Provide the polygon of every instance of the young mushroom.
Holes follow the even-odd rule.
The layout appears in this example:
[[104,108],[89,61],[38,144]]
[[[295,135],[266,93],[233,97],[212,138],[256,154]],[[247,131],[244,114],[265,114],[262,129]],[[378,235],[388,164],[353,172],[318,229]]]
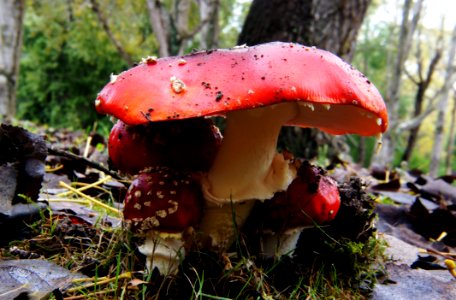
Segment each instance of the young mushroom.
[[296,168],[281,154],[276,152],[276,143],[281,126],[315,127],[332,134],[356,133],[364,136],[379,135],[386,130],[388,121],[385,104],[379,92],[364,75],[336,56],[326,51],[291,43],[274,42],[251,47],[237,47],[232,49],[203,51],[184,56],[163,58],[147,61],[119,75],[100,92],[95,102],[98,112],[112,115],[130,125],[167,120],[177,120],[201,116],[222,115],[226,117],[226,127],[223,140],[212,165],[201,181],[206,202],[206,209],[201,228],[212,240],[212,245],[229,245],[234,235],[233,213],[237,224],[241,226],[255,200],[270,199],[276,192],[285,190],[296,176]]
[[175,274],[180,261],[185,255],[185,246],[192,231],[199,224],[202,214],[203,198],[199,184],[189,174],[172,170],[164,167],[147,169],[140,173],[133,181],[126,195],[124,210],[124,218],[128,227],[138,235],[145,238],[144,244],[139,247],[139,251],[147,257],[147,266],[151,270],[156,267],[161,274]]
[[136,174],[140,171],[148,167],[161,166],[167,166],[179,170],[191,171],[195,172],[200,171],[207,171],[211,165],[214,159],[222,138],[218,128],[213,124],[212,120],[204,118],[193,118],[185,120],[173,121],[155,122],[142,125],[130,126],[119,120],[116,122],[111,131],[108,145],[110,161],[112,166],[122,172],[129,174]]
[[338,187],[336,181],[327,175],[323,169],[316,167],[305,161],[299,168],[297,176],[288,187],[286,191],[276,193],[272,199],[264,202],[263,215],[263,225],[266,231],[263,237],[263,252],[266,257],[279,257],[283,255],[290,255],[296,247],[301,231],[304,227],[316,224],[323,224],[331,221],[335,218],[340,206],[340,197]]

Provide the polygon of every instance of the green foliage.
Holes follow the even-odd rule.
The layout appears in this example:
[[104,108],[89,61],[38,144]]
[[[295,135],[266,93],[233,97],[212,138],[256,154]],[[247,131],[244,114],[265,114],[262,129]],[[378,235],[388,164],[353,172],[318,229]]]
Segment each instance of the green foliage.
[[372,25],[368,17],[365,23],[361,29],[357,43],[355,55],[353,59],[353,64],[365,74],[375,85],[383,95],[385,95],[387,80],[387,74],[389,70],[388,61],[388,52],[393,51],[391,45],[391,37],[393,28],[389,25],[380,23]]
[[93,102],[99,89],[106,83],[111,72],[124,68],[125,64],[119,59],[118,55],[100,29],[94,17],[87,8],[80,7],[81,11],[72,11],[73,8],[67,6],[66,2],[44,1],[38,1],[28,5],[25,20],[23,54],[21,61],[18,97],[18,117],[52,125],[77,128],[90,125],[96,116],[93,106]]
[[[70,2],[42,0],[28,2],[24,23],[24,35],[23,52],[20,67],[20,74],[18,94],[18,117],[52,125],[76,128],[86,127],[90,125],[98,118],[93,105],[97,92],[109,81],[109,74],[119,72],[129,67],[122,59],[100,24],[95,14],[87,2],[82,0]],[[120,41],[127,53],[137,60],[141,57],[154,53],[156,48],[145,11],[144,3],[118,1],[114,3],[100,3],[103,13],[108,16],[108,21],[116,38]]]
[[[78,0],[70,1],[28,0],[24,22],[23,51],[20,63],[20,73],[18,85],[18,118],[51,125],[56,127],[85,128],[92,125],[94,121],[101,118],[96,114],[93,103],[97,93],[108,82],[110,73],[118,73],[129,67],[119,53],[103,28],[96,14],[90,5],[90,1]],[[133,61],[138,61],[143,57],[157,54],[158,45],[150,25],[149,17],[145,1],[118,1],[98,0],[100,11],[106,20],[114,37]],[[231,0],[225,0],[221,2],[220,17],[220,29],[230,23],[230,29],[221,31],[219,45],[233,46],[240,28],[240,19],[248,6],[247,3],[238,4]],[[190,28],[196,28],[199,22],[198,7],[193,5],[190,12]],[[198,47],[198,36],[195,36],[194,41],[188,45],[187,52]],[[240,15],[232,19],[234,7],[239,7]],[[165,4],[168,9],[172,11],[174,1],[168,0]]]

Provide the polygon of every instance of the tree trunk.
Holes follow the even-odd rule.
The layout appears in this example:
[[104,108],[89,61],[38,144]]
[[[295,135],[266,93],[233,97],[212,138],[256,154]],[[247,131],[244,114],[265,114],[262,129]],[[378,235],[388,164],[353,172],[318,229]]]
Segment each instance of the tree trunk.
[[328,50],[350,61],[355,47],[356,37],[371,0],[323,0],[319,1],[305,0],[291,0],[287,1],[277,0],[254,0],[238,40],[239,44],[246,44],[251,45],[273,41],[295,42]]
[[[378,164],[383,165],[391,165],[394,158],[395,142],[397,137],[396,130],[398,123],[399,102],[399,97],[405,61],[410,51],[413,35],[418,24],[420,18],[423,0],[418,0],[413,6],[413,0],[405,0],[404,2],[402,19],[399,36],[397,52],[394,64],[393,73],[391,77],[385,99],[388,108],[389,120],[389,129],[384,135],[382,149],[375,159]],[[410,18],[410,14],[412,14],[411,21]]]
[[200,49],[206,49],[217,48],[218,46],[219,29],[218,22],[219,16],[220,0],[198,0],[200,16],[202,24],[200,35]]
[[449,138],[447,149],[446,166],[446,174],[452,174],[453,155],[455,143],[456,117],[456,91],[453,91],[453,107],[451,115],[450,123],[450,127]]
[[431,161],[429,169],[429,174],[434,177],[438,175],[438,172],[442,155],[445,121],[445,116],[448,109],[449,95],[452,83],[450,79],[453,75],[454,71],[454,62],[456,51],[456,26],[455,26],[452,33],[452,37],[447,59],[447,64],[446,68],[444,81],[445,83],[442,92],[441,100],[439,104],[438,113],[435,128],[435,134],[433,147],[431,155]]
[[[272,41],[295,42],[328,50],[342,57],[347,61],[351,60],[355,47],[356,37],[371,0],[323,0],[319,1],[305,0],[253,0],[249,12],[238,40],[238,44],[253,45]],[[346,146],[341,138],[331,138],[327,135],[315,130],[291,128],[283,128],[279,142],[279,148],[287,148],[301,157],[312,158],[318,154],[316,145],[329,144],[330,156],[337,155],[342,152],[346,152]]]
[[22,42],[22,34],[24,10],[24,0],[2,0],[0,3],[0,119],[4,118],[9,119],[15,115],[16,107],[16,88],[19,69],[19,61]]
[[159,45],[159,56],[165,57],[170,55],[170,47],[171,47],[169,38],[170,32],[170,16],[163,6],[160,0],[147,0],[148,11],[152,29]]
[[[442,52],[442,48],[438,47],[431,61],[427,72],[426,77],[423,78],[422,74],[419,74],[420,79],[416,83],[418,88],[415,97],[415,102],[414,107],[413,118],[418,118],[422,113],[425,94],[428,88],[431,81],[437,65],[440,60]],[[420,129],[421,121],[416,126],[410,129],[410,133],[408,139],[406,148],[402,157],[402,161],[408,162],[411,156],[413,150],[415,146],[418,135]],[[419,66],[422,65],[422,57],[419,57]],[[418,66],[419,71],[420,73],[422,68]]]
[[193,0],[198,4],[199,14],[199,23],[190,28],[190,19],[198,16],[191,14],[192,0],[178,0],[172,1],[172,9],[167,9],[162,0],[147,0],[147,5],[150,22],[159,46],[159,55],[162,57],[173,55],[182,55],[196,35],[200,33],[200,48],[206,49],[212,47],[216,47],[219,33],[218,23],[220,0]]

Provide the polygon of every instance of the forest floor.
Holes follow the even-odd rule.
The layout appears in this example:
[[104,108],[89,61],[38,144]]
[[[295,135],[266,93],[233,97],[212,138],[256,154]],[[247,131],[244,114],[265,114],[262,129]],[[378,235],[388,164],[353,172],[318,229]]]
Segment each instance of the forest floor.
[[0,135],[0,299],[27,299],[26,294],[35,298],[68,299],[319,299],[325,298],[348,299],[456,299],[456,198],[455,175],[432,178],[416,170],[388,170],[376,168],[366,169],[347,162],[332,163],[327,169],[339,184],[343,205],[336,219],[327,226],[307,228],[302,232],[294,255],[278,258],[267,258],[260,255],[259,248],[261,241],[255,223],[255,210],[240,233],[236,243],[228,251],[221,253],[195,248],[188,253],[175,275],[163,276],[156,271],[147,273],[144,257],[137,250],[139,239],[123,228],[121,217],[122,204],[130,179],[99,167],[107,164],[105,139],[97,134],[87,135],[83,133],[37,127],[32,124],[20,123],[35,134],[20,128],[2,125]]

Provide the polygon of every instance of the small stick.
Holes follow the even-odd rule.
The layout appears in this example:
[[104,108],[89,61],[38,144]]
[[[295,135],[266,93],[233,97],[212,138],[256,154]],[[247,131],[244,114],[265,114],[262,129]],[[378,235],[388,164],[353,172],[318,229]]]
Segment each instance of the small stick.
[[452,259],[456,258],[456,253],[446,252],[442,252],[429,248],[425,249],[419,249],[419,252],[423,253],[432,254],[438,255],[444,257],[448,259]]
[[75,160],[75,161],[80,162],[88,166],[103,172],[107,174],[116,179],[121,180],[122,178],[121,176],[98,163],[92,161],[80,156],[67,151],[56,149],[49,146],[47,148],[49,154],[60,156]]
[[[79,291],[82,289],[92,287],[96,285],[98,285],[96,286],[102,285],[119,280],[120,279],[130,279],[132,276],[131,272],[126,272],[124,273],[123,273],[118,276],[110,278],[108,277],[104,277],[98,278],[98,280],[95,278],[90,278],[83,280],[85,281],[90,281],[91,279],[95,282],[90,282],[86,284],[66,290],[67,293]],[[81,282],[82,280],[78,279],[74,279],[76,280],[73,280],[73,283]]]
[[[88,189],[92,188],[98,185],[110,180],[112,177],[109,175],[107,175],[107,176],[93,183],[85,185],[83,187],[76,189],[81,192]],[[63,192],[56,195],[54,196],[58,197],[61,197],[66,196],[74,192],[70,191],[66,191],[68,192]]]
[[122,214],[119,210],[104,203],[81,192],[79,190],[72,187],[60,180],[59,185],[66,188],[84,198],[95,204],[104,208],[120,216],[122,216]]

